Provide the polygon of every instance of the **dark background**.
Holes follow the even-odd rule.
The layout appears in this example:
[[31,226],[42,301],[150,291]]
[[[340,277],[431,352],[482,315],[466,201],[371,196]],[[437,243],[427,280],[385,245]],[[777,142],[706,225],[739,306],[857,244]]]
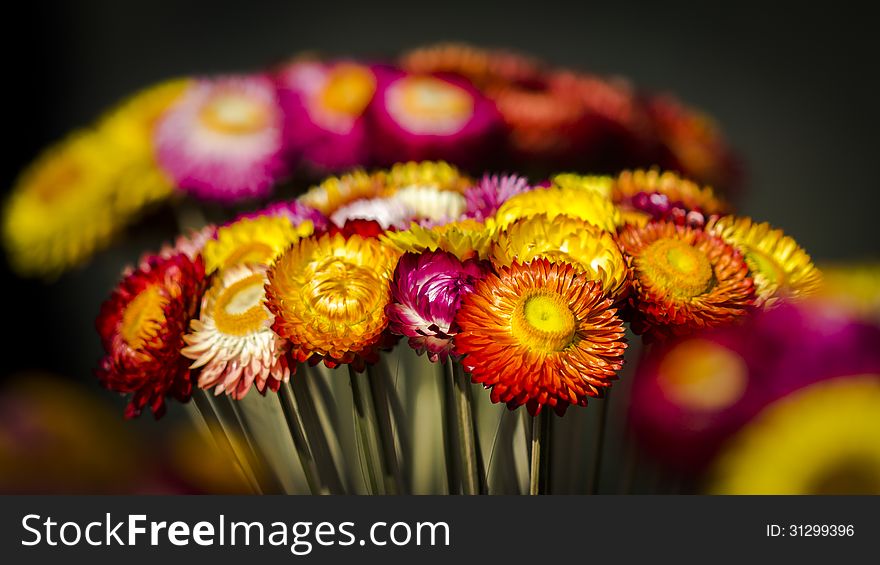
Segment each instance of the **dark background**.
[[[170,76],[254,69],[303,50],[364,56],[391,56],[409,47],[442,40],[461,40],[487,46],[505,46],[529,52],[553,63],[628,77],[639,87],[672,93],[715,116],[745,162],[748,177],[740,212],[773,223],[795,237],[819,261],[878,258],[875,216],[878,202],[877,137],[880,126],[877,34],[872,17],[839,1],[822,7],[705,3],[548,2],[361,2],[344,5],[338,1],[258,2],[176,2],[169,0],[115,2],[109,0],[72,2],[50,8],[33,2],[4,15],[4,131],[6,140],[0,180],[5,194],[19,170],[45,146],[75,127],[87,124],[109,105],[140,88]],[[135,235],[54,284],[17,280],[2,265],[4,338],[3,375],[37,367],[91,382],[91,371],[101,354],[92,321],[123,266],[174,233],[173,223],[160,213],[131,231]]]

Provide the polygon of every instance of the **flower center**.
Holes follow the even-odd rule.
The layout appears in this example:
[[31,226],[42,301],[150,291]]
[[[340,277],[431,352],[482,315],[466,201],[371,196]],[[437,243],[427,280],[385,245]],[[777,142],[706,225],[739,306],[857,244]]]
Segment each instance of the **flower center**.
[[259,102],[241,95],[229,93],[214,95],[202,109],[200,115],[203,123],[211,129],[222,133],[238,135],[250,134],[266,128],[270,120],[270,114],[267,108]]
[[389,111],[396,121],[415,134],[451,135],[461,130],[473,114],[475,102],[468,92],[457,86],[433,77],[412,76],[400,79],[389,88],[386,96]]
[[681,299],[691,298],[702,294],[709,290],[713,283],[714,275],[711,263],[702,251],[683,240],[664,238],[650,244],[636,260],[636,266],[654,285],[674,297]]
[[266,264],[272,259],[275,253],[271,246],[261,241],[251,241],[242,244],[232,250],[224,262],[224,269],[235,265],[251,263],[256,264]]
[[531,348],[547,352],[560,351],[566,348],[574,338],[576,322],[567,302],[563,297],[556,293],[543,290],[537,290],[521,297],[515,308],[511,321],[511,327],[514,333],[523,343]]
[[262,274],[254,274],[234,283],[222,291],[215,304],[213,314],[218,329],[225,334],[241,336],[262,330],[269,315],[263,304],[265,294],[264,287],[264,278]]
[[147,340],[152,337],[165,321],[164,308],[168,304],[168,299],[160,291],[156,285],[148,287],[138,294],[124,309],[120,331],[120,335],[129,347],[136,349],[143,347]]
[[699,411],[719,411],[732,405],[744,395],[748,381],[748,370],[744,361],[739,355],[729,349],[711,341],[700,339],[692,339],[682,343],[666,354],[659,367],[658,376],[658,384],[669,399],[675,403],[686,408]]
[[368,268],[339,259],[330,257],[318,264],[304,291],[308,303],[323,317],[331,320],[352,323],[362,320],[374,310],[380,298],[380,289],[386,287],[384,282],[377,280],[376,273]]
[[829,468],[823,469],[813,481],[808,492],[813,494],[832,495],[853,495],[880,494],[880,471],[874,463],[862,457],[856,456],[850,456],[837,461]]
[[35,181],[33,190],[41,201],[48,204],[53,202],[69,190],[82,176],[82,171],[76,161],[68,156],[55,160],[41,171]]
[[321,105],[332,112],[343,114],[352,117],[360,116],[373,97],[376,87],[375,77],[370,71],[358,65],[342,64],[335,67],[330,73],[320,97]]

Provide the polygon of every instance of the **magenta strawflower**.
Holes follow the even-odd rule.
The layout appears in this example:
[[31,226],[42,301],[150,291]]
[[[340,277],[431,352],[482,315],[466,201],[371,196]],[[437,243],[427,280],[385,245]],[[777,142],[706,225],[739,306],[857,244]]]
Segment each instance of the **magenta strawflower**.
[[377,85],[376,77],[370,67],[352,62],[342,61],[328,63],[306,60],[294,62],[282,69],[278,75],[280,99],[287,121],[288,142],[292,150],[299,152],[307,163],[319,169],[336,170],[368,163],[370,146],[365,118],[366,109],[375,94]]
[[452,340],[457,331],[454,318],[463,296],[473,291],[473,286],[486,272],[486,268],[476,260],[459,261],[454,255],[441,251],[433,251],[420,254],[406,253],[400,258],[391,282],[392,302],[386,306],[390,332],[408,337],[410,346],[419,354],[426,353],[432,362],[445,362],[452,351]]
[[498,209],[508,198],[531,189],[527,178],[516,175],[490,175],[486,174],[477,185],[468,189],[464,194],[467,206],[465,213],[466,217],[483,221],[487,218],[493,216]]
[[261,76],[201,79],[191,86],[158,124],[156,138],[159,162],[178,187],[201,199],[226,202],[268,196],[277,180],[287,173],[283,117],[273,81]]
[[369,109],[372,124],[376,127],[373,150],[380,163],[432,160],[445,160],[464,166],[476,165],[485,157],[488,149],[499,146],[495,142],[502,132],[501,119],[494,105],[469,83],[460,77],[406,74],[393,69],[383,69],[376,74],[379,78],[378,95]]

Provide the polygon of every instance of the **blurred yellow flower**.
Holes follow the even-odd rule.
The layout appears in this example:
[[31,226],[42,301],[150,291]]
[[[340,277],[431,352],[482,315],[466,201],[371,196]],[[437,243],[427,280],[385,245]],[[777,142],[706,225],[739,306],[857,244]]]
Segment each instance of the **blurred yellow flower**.
[[863,375],[836,379],[812,385],[778,401],[767,408],[738,434],[718,459],[712,492],[720,494],[880,494],[880,375]]
[[188,79],[178,79],[163,82],[145,89],[131,97],[106,114],[98,123],[98,130],[117,151],[119,171],[119,183],[115,200],[116,208],[122,212],[133,213],[152,203],[163,200],[173,193],[174,187],[170,178],[160,169],[156,159],[153,136],[155,127],[162,115],[183,93],[192,81]]
[[830,300],[857,316],[880,321],[880,262],[866,263],[840,264],[823,265],[821,270],[823,282],[819,295]]
[[3,239],[12,267],[22,275],[52,277],[85,261],[98,249],[106,246],[124,218],[117,214],[112,204],[117,185],[118,169],[113,148],[104,137],[92,131],[81,130],[49,148],[22,173],[16,182],[4,209],[3,220]]

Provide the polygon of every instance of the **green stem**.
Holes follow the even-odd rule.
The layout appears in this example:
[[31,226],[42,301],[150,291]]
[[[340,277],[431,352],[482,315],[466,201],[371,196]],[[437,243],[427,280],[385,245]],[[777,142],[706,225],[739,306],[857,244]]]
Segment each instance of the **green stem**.
[[397,455],[397,440],[394,430],[391,413],[387,374],[383,369],[380,360],[379,364],[367,367],[366,371],[372,393],[372,399],[374,403],[374,412],[377,418],[381,451],[383,458],[383,464],[385,471],[386,494],[401,494],[405,491],[402,474]]
[[367,378],[363,375],[359,375],[349,364],[349,374],[352,390],[356,429],[358,434],[360,450],[359,451],[364,460],[364,475],[370,494],[382,494],[387,492],[385,478],[384,460],[382,454],[378,423],[371,388],[367,382],[362,382]]
[[459,466],[456,475],[460,481],[462,494],[469,495],[474,495],[482,493],[481,476],[481,466],[475,438],[475,428],[470,383],[460,364],[450,360],[445,363],[450,390],[452,394],[451,403],[456,432],[455,437],[458,456],[456,459]]
[[443,434],[445,454],[447,485],[449,495],[459,494],[462,483],[460,473],[461,465],[460,460],[461,454],[458,444],[458,430],[454,379],[450,365],[453,361],[449,361],[443,365],[442,383],[444,394],[444,419]]
[[323,487],[319,478],[319,473],[307,437],[300,407],[289,383],[283,383],[279,391],[279,398],[284,417],[289,429],[293,443],[301,464],[311,494],[324,494],[328,492]]
[[529,495],[548,494],[550,479],[550,448],[551,426],[551,412],[546,408],[538,415],[532,418],[531,441],[530,476]]
[[332,494],[344,494],[345,490],[332,454],[325,429],[321,422],[318,412],[315,398],[312,394],[313,379],[318,378],[316,371],[306,370],[307,365],[301,365],[302,372],[299,378],[294,378],[292,383],[285,385],[291,397],[298,400],[304,434],[306,438],[316,465],[320,482],[324,490]]

